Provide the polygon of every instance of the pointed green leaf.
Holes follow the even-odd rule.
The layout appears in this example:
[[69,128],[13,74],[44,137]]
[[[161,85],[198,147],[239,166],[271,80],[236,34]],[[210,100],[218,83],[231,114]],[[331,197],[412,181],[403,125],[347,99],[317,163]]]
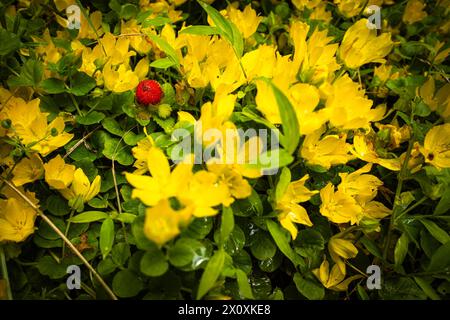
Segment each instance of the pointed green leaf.
[[100,231],[100,247],[103,257],[104,260],[106,257],[112,249],[114,242],[115,235],[114,232],[114,223],[112,219],[108,218],[103,221]]
[[225,259],[225,252],[223,249],[219,249],[212,257],[209,261],[202,275],[198,289],[197,294],[197,300],[201,299],[215,284],[222,271],[224,265]]

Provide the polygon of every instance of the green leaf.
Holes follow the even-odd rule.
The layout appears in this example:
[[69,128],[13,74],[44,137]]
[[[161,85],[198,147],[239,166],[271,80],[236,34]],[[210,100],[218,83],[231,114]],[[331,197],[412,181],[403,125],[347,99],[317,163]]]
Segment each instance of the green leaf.
[[145,138],[145,135],[143,133],[137,134],[131,131],[127,131],[123,136],[123,140],[126,144],[130,146],[134,146],[137,145],[138,142],[144,138]]
[[289,243],[289,239],[286,232],[280,225],[275,222],[271,220],[266,220],[267,227],[275,242],[282,253],[295,265],[304,265],[304,261],[299,255],[294,252]]
[[108,207],[108,200],[105,198],[102,199],[98,198],[94,198],[88,201],[88,205],[94,208],[99,209],[103,209]]
[[430,109],[425,102],[421,101],[417,101],[419,102],[413,102],[412,107],[413,105],[413,114],[421,117],[426,117],[430,115],[431,114],[431,110]]
[[88,211],[77,215],[68,220],[73,223],[88,223],[105,219],[109,218],[109,216],[107,213],[100,211]]
[[94,79],[85,73],[83,72],[77,72],[70,80],[70,87],[69,92],[76,96],[83,96],[96,87],[96,83],[95,79]]
[[420,221],[426,228],[434,238],[443,244],[445,244],[450,241],[450,237],[448,233],[441,228],[435,223],[429,220],[424,219],[420,219]]
[[197,300],[201,299],[215,284],[222,271],[224,265],[225,257],[225,253],[223,249],[219,249],[211,258],[206,266],[201,278],[197,293]]
[[210,26],[197,25],[193,25],[186,28],[185,28],[178,33],[179,35],[184,34],[203,35],[213,35],[220,34],[220,32],[217,28]]
[[98,123],[105,118],[105,114],[97,111],[93,111],[91,112],[90,112],[85,115],[81,116],[77,115],[76,117],[76,121],[80,124],[85,125],[91,125],[97,123]]
[[274,149],[276,150],[271,150],[264,152],[260,154],[257,160],[256,164],[249,163],[244,166],[250,169],[257,169],[261,170],[263,174],[274,174],[279,168],[284,167],[288,165],[293,162],[294,158],[289,152],[284,149]]
[[383,281],[383,284],[379,293],[380,297],[385,300],[425,300],[426,296],[423,292],[417,285],[414,280],[404,277],[399,278],[389,278]]
[[127,166],[131,165],[135,161],[131,153],[131,148],[128,146],[121,140],[117,138],[114,138],[104,131],[98,130],[94,135],[97,144],[102,154],[108,159],[116,161],[122,165]]
[[413,278],[425,294],[432,300],[441,300],[439,296],[436,292],[431,285],[429,281],[427,281],[423,278],[415,276]]
[[101,226],[100,233],[100,247],[103,257],[104,260],[106,257],[112,249],[112,248],[114,241],[115,236],[114,229],[114,223],[112,219],[108,218],[103,221],[103,222]]
[[46,93],[53,94],[58,94],[66,91],[64,81],[54,78],[50,78],[45,80],[41,82],[41,87]]
[[161,16],[151,19],[147,19],[142,22],[142,27],[145,28],[152,26],[158,27],[163,26],[166,24],[171,24],[172,22],[172,20],[170,18],[166,17],[159,17]]
[[435,209],[433,214],[436,215],[442,215],[448,213],[450,210],[450,188],[447,188],[443,193],[441,198]]
[[148,276],[155,277],[163,275],[168,269],[169,265],[167,261],[165,256],[161,250],[155,248],[154,250],[148,251],[144,254],[140,263],[140,269],[142,273]]
[[200,241],[188,238],[181,238],[172,246],[168,250],[168,255],[169,261],[173,266],[178,267],[185,267],[189,266],[194,269],[199,267],[203,262],[207,260],[206,253],[206,248]]
[[427,271],[429,272],[449,270],[450,264],[450,242],[447,242],[447,243],[443,245],[436,250],[431,258],[430,264],[428,266]]
[[124,132],[120,126],[120,124],[113,118],[109,117],[102,120],[102,125],[104,129],[105,129],[112,134],[119,136],[123,136]]
[[[43,221],[42,220],[37,231],[37,234],[43,238],[49,240],[56,240],[60,238],[60,237],[48,224]],[[63,219],[49,216],[54,225],[60,230],[64,230],[66,229],[66,225]]]
[[253,237],[252,242],[250,249],[253,256],[259,260],[266,260],[271,258],[275,255],[276,251],[276,246],[275,244],[266,232],[261,232],[256,233]]
[[167,54],[168,58],[170,58],[176,67],[179,68],[180,63],[176,53],[174,49],[167,41],[160,37],[152,33],[146,31],[146,35],[161,48],[161,50],[165,52]]
[[40,273],[47,276],[51,279],[60,279],[67,275],[66,271],[67,267],[65,264],[60,264],[56,262],[53,258],[48,255],[47,255],[40,258],[37,263],[37,267]]
[[252,289],[247,276],[245,272],[240,269],[236,269],[236,277],[240,293],[244,298],[250,299],[254,299],[254,295],[253,294]]
[[370,298],[362,285],[358,284],[357,287],[357,291],[360,298],[365,301],[370,300]]
[[244,50],[244,40],[241,33],[237,27],[230,20],[229,22],[232,32],[232,45],[234,49],[235,53],[238,58],[241,58],[243,54]]
[[230,235],[234,228],[234,216],[231,207],[223,207],[221,220],[220,231],[220,243],[223,244],[227,241]]
[[297,147],[300,139],[300,135],[299,126],[296,113],[292,105],[289,100],[279,88],[275,86],[272,82],[268,82],[271,86],[275,96],[277,102],[280,115],[282,122],[283,132],[283,136],[280,136],[280,141],[287,150],[289,154],[293,154]]
[[20,37],[13,33],[8,31],[5,29],[1,28],[0,31],[0,56],[5,56],[11,53],[16,51],[20,48],[22,44],[20,40]]
[[157,247],[155,243],[151,241],[145,236],[144,231],[144,221],[145,217],[143,216],[138,216],[133,222],[131,227],[131,231],[133,236],[134,237],[137,248],[141,250],[152,250]]
[[182,235],[190,238],[197,239],[202,239],[206,237],[211,231],[213,226],[213,219],[210,217],[206,217],[202,218],[196,218],[191,222],[187,228],[183,230]]
[[47,198],[46,203],[47,210],[51,213],[56,216],[63,216],[69,214],[70,210],[70,209],[67,203],[67,200],[58,195],[52,195]]
[[98,265],[97,268],[98,271],[102,276],[110,274],[113,272],[117,269],[117,266],[113,261],[111,257],[107,257],[105,260],[101,260]]
[[408,252],[409,239],[406,233],[402,233],[396,244],[394,251],[394,258],[395,266],[401,266]]
[[171,58],[165,57],[167,58],[161,58],[154,61],[150,64],[150,67],[162,69],[166,69],[176,65],[176,61],[175,61]]
[[296,253],[297,252],[302,256],[306,258],[312,258],[316,256],[319,252],[323,250],[325,245],[325,241],[321,233],[315,230],[311,229],[305,229],[299,231],[294,243]]
[[119,214],[115,219],[124,223],[130,224],[134,222],[134,220],[138,217],[134,214],[128,213],[122,212],[124,213]]
[[143,283],[138,277],[135,273],[129,270],[122,270],[117,273],[114,277],[112,284],[112,288],[115,293],[118,297],[124,298],[128,298],[136,296],[143,288]]
[[364,235],[361,239],[360,237],[360,241],[371,254],[383,260],[381,251],[379,248],[374,242],[365,236]]
[[278,202],[282,197],[286,191],[291,181],[291,173],[289,169],[290,168],[284,167],[281,172],[280,177],[279,177],[275,192],[275,201]]
[[113,247],[111,254],[112,260],[119,266],[123,266],[130,257],[131,255],[130,247],[127,243],[123,242],[120,242]]
[[324,298],[325,294],[325,290],[323,286],[315,281],[302,277],[299,273],[295,273],[293,280],[299,292],[308,299],[311,300],[320,300]]
[[44,70],[41,62],[36,60],[28,59],[23,65],[19,76],[14,76],[8,79],[7,83],[11,87],[25,86],[29,86],[37,88],[42,80]]
[[220,34],[232,44],[233,44],[233,32],[230,21],[229,21],[222,16],[219,11],[216,10],[216,9],[209,5],[201,1],[197,1],[207,13],[211,19],[214,23],[216,28],[220,31]]

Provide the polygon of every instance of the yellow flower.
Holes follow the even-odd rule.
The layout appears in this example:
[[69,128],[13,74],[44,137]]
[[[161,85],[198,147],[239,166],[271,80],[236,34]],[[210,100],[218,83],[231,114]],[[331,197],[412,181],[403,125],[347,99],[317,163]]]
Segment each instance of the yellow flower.
[[72,182],[74,178],[75,169],[76,169],[74,165],[70,165],[65,163],[64,159],[58,154],[55,158],[51,159],[48,163],[44,164],[45,174],[45,180],[48,184],[51,187],[58,190],[64,189],[69,187]]
[[223,186],[227,191],[226,199],[221,203],[228,207],[235,199],[244,199],[251,195],[252,190],[250,184],[242,177],[253,178],[259,178],[262,174],[261,169],[256,169],[251,165],[256,165],[263,146],[261,140],[255,136],[250,138],[244,144],[234,124],[230,123],[225,126],[224,135],[220,142],[216,147],[217,153],[215,157],[207,160],[207,167],[208,171],[214,173],[217,177],[217,183]]
[[426,134],[424,142],[423,147],[420,148],[420,151],[425,158],[425,162],[430,164],[438,168],[450,168],[450,122],[442,125],[436,126],[430,129]]
[[363,203],[372,200],[376,196],[378,187],[380,187],[384,183],[374,175],[366,174],[372,169],[372,164],[368,163],[363,167],[351,173],[339,173],[339,177],[341,178],[341,182],[338,187],[338,190],[351,196],[354,196],[358,203]]
[[421,0],[409,0],[406,5],[402,20],[403,20],[404,23],[411,24],[420,21],[427,16],[427,12],[424,10],[426,6]]
[[433,77],[429,76],[427,80],[421,87],[417,89],[416,95],[420,97],[427,105],[432,111],[435,111],[442,117],[446,120],[450,120],[450,84],[447,83],[443,86],[435,93],[435,81]]
[[290,182],[285,192],[276,204],[276,210],[280,211],[278,219],[283,227],[291,233],[292,239],[296,238],[298,233],[297,228],[294,223],[297,223],[309,226],[313,225],[307,213],[306,209],[298,203],[309,201],[312,196],[318,193],[318,191],[311,191],[305,186],[305,182],[309,179],[309,175],[305,175],[304,177],[296,181]]
[[328,23],[332,20],[332,14],[331,12],[326,10],[327,5],[326,4],[325,2],[320,1],[319,5],[316,6],[310,16],[310,19],[313,20],[319,20]]
[[99,193],[101,184],[101,177],[97,175],[91,184],[88,178],[80,167],[74,173],[72,182],[69,188],[59,190],[63,197],[69,200],[69,204],[73,207],[80,211],[83,209],[83,204],[89,201],[95,197]]
[[245,39],[250,37],[255,33],[257,29],[259,24],[264,17],[258,17],[255,10],[251,8],[251,4],[246,6],[243,11],[238,10],[231,5],[227,6],[227,15],[229,19],[238,29],[242,34]]
[[33,154],[29,156],[31,157],[24,158],[17,164],[13,171],[13,176],[12,181],[15,186],[21,186],[27,183],[36,181],[36,180],[40,179],[44,172],[44,169],[42,161],[38,154]]
[[136,146],[132,148],[132,152],[133,156],[136,160],[133,165],[136,169],[133,174],[141,174],[139,175],[146,173],[148,170],[147,162],[148,154],[149,150],[151,149],[153,145],[153,141],[150,136],[147,136],[147,137],[139,141],[138,141]]
[[[267,82],[262,80],[257,80],[255,81],[257,88],[257,93],[255,100],[258,110],[264,115],[267,120],[273,124],[281,124],[281,119],[277,105],[277,102],[274,95],[273,90]],[[282,56],[277,52],[275,64],[272,71],[272,83],[288,96],[289,86],[295,82],[298,70],[298,66],[296,66],[289,56]],[[273,62],[269,61],[269,65]]]
[[334,264],[330,273],[329,266],[329,262],[326,260],[324,260],[321,265],[320,268],[312,270],[313,273],[323,285],[326,288],[335,291],[347,291],[348,287],[351,282],[362,277],[361,275],[355,275],[345,279],[345,273],[342,273],[340,269],[337,264]]
[[168,199],[165,199],[158,202],[155,206],[146,209],[146,212],[144,226],[144,233],[147,237],[158,245],[162,245],[177,236],[180,232],[180,226],[187,224],[191,217],[190,208],[183,208],[179,210],[175,210],[172,208]]
[[[95,11],[89,15],[90,22],[85,18],[84,14],[80,14],[80,27],[78,30],[77,39],[95,39],[103,34],[102,23],[102,15],[101,11]],[[68,20],[58,15],[54,15],[56,16],[56,20],[61,27],[66,28],[68,23]],[[68,6],[68,5],[64,7],[64,11]],[[70,1],[73,2],[75,1]]]
[[434,52],[430,52],[428,60],[431,61],[436,65],[436,64],[440,64],[445,61],[450,53],[450,48],[447,48],[441,51],[441,49],[445,46],[445,42],[436,41],[436,43],[434,46]]
[[98,48],[98,49],[105,60],[103,62],[105,63],[107,58],[112,65],[125,64],[129,64],[129,58],[137,54],[133,51],[129,51],[129,46],[130,40],[125,37],[116,37],[110,33],[106,33],[99,41],[99,44],[93,49]]
[[340,270],[341,273],[346,274],[345,260],[356,257],[358,251],[351,241],[347,240],[348,239],[341,238],[341,234],[337,234],[330,238],[328,245],[328,250],[332,259],[336,264]]
[[319,103],[320,99],[319,89],[312,85],[303,83],[299,83],[292,86],[289,90],[289,98],[295,110],[300,129],[300,133],[306,135],[311,134],[322,127],[328,121],[328,114],[325,109],[315,110]]
[[384,33],[377,37],[377,30],[367,28],[367,19],[361,19],[348,29],[345,34],[339,50],[339,56],[348,68],[356,69],[365,64],[373,62],[384,63],[385,61],[384,57],[389,54],[393,46],[390,33]]
[[156,147],[151,147],[147,153],[147,166],[151,176],[147,176],[128,173],[125,174],[128,181],[134,188],[132,192],[132,197],[140,199],[145,204],[149,206],[155,206],[160,200],[178,196],[187,191],[188,183],[192,177],[192,164],[186,163],[179,163],[172,172],[171,172],[169,163],[162,150]]
[[349,154],[350,149],[350,145],[346,143],[346,135],[327,135],[322,138],[321,137],[325,130],[325,128],[321,128],[306,136],[301,148],[300,153],[301,157],[304,158],[309,165],[313,165],[320,166],[328,170],[332,165],[343,164],[347,163],[349,160],[353,159],[353,156]]
[[10,198],[6,200],[0,200],[0,242],[5,241],[21,242],[25,240],[28,236],[34,232],[34,224],[36,216],[36,212],[29,206],[24,204],[19,200],[15,198]]
[[321,0],[293,0],[292,2],[295,7],[299,10],[304,10],[305,7],[309,9],[312,9],[320,5],[321,4]]
[[220,91],[215,93],[214,102],[206,102],[201,109],[201,115],[199,121],[199,126],[196,127],[196,136],[198,140],[200,135],[202,135],[203,143],[206,146],[212,145],[218,141],[219,135],[214,134],[213,129],[222,132],[226,129],[228,120],[233,112],[235,103],[237,96],[232,94],[229,94],[225,91]]
[[364,128],[369,129],[371,122],[378,121],[382,119],[385,113],[386,108],[383,104],[373,109],[372,108],[373,101],[365,97],[365,92],[358,83],[353,82],[347,74],[345,75],[335,80],[329,89],[326,104],[326,111],[332,125],[337,128],[345,130]]
[[[227,201],[228,189],[224,184],[218,183],[218,176],[213,173],[202,170],[192,174],[193,161],[192,157],[186,157],[184,161],[177,164],[172,173],[168,161],[162,150],[156,147],[151,147],[147,154],[147,165],[151,176],[126,173],[126,177],[128,181],[134,188],[132,192],[132,197],[140,199],[146,206],[155,206],[162,200],[176,198],[183,207],[189,207],[193,215],[199,217],[208,216],[216,214],[218,210],[211,208]],[[197,196],[202,193],[202,197]]]
[[[241,60],[245,73],[247,77],[247,81],[250,81],[255,78],[260,77],[264,77],[271,78],[273,74],[274,69],[276,62],[276,50],[275,46],[271,45],[260,45],[258,48],[252,51],[245,53]],[[264,61],[264,64],[261,64],[261,61]]]
[[363,215],[368,218],[377,219],[381,219],[385,217],[386,217],[392,213],[392,210],[388,208],[381,203],[377,201],[370,201],[366,203],[361,203],[361,206],[363,211]]
[[64,132],[65,123],[62,117],[57,117],[49,124],[47,124],[47,113],[42,113],[39,108],[40,99],[35,99],[26,103],[23,99],[12,97],[3,110],[5,110],[5,114],[4,118],[9,118],[12,123],[12,130],[9,130],[8,134],[10,137],[17,136],[21,139],[21,142],[32,150],[36,151],[44,156],[69,142],[74,135]]
[[230,189],[237,193],[242,192],[237,188],[239,187],[234,180],[234,190],[225,184],[223,180],[221,181],[217,174],[203,170],[195,172],[189,184],[184,181],[184,184],[189,186],[186,192],[179,196],[180,202],[188,207],[192,208],[192,214],[197,217],[204,217],[216,215],[218,211],[212,207],[222,204],[228,204],[232,202],[230,195]]
[[378,77],[382,84],[389,80],[394,80],[398,78],[400,74],[397,70],[397,72],[393,72],[393,65],[383,64],[374,68],[374,77]]
[[75,4],[75,0],[55,0],[53,1],[58,11],[62,11],[64,10],[71,5]]
[[389,134],[389,143],[388,147],[391,149],[395,149],[399,147],[400,147],[401,143],[402,143],[409,140],[411,135],[411,130],[409,126],[405,125],[399,128],[398,121],[394,120],[391,124],[382,124],[376,123],[376,125],[380,131],[387,131]]
[[131,47],[136,50],[139,54],[143,55],[148,54],[152,47],[152,43],[144,36],[136,36],[136,34],[147,32],[151,32],[149,28],[143,28],[139,25],[135,19],[133,19],[126,21],[122,21],[121,26],[121,34],[135,34],[128,37]]
[[401,166],[401,162],[399,158],[388,159],[380,158],[375,150],[373,138],[373,134],[369,133],[367,134],[355,134],[353,141],[353,147],[350,151],[357,157],[362,160],[371,163],[375,163],[380,165],[390,170],[395,171],[400,171]]
[[147,76],[149,68],[149,63],[147,57],[139,61],[136,66],[134,71],[131,70],[128,65],[124,64],[120,64],[116,71],[110,62],[106,63],[103,69],[103,75],[105,88],[112,91],[117,93],[124,92],[129,90],[133,90],[139,83],[139,81],[143,80]]
[[322,201],[320,208],[320,212],[323,216],[327,217],[330,221],[338,224],[351,222],[349,223],[353,224],[359,222],[362,217],[362,208],[358,205],[356,201],[352,196],[347,194],[340,190],[336,191],[334,186],[329,182],[320,192],[320,196]]
[[301,78],[303,82],[309,82],[315,84],[319,84],[326,80],[330,80],[335,71],[339,69],[339,66],[336,61],[335,55],[338,48],[338,44],[330,44],[333,38],[327,36],[327,32],[317,30],[316,28],[307,41],[306,38],[310,27],[306,23],[297,21],[292,24],[289,30],[290,36],[294,44],[294,52],[293,59],[294,67],[299,69]]
[[[38,37],[32,36],[34,42],[38,43],[35,50],[38,55],[42,57],[45,64],[50,63],[56,64],[62,56],[64,51],[60,48],[56,47],[51,37],[48,29],[47,28],[42,36],[42,39]],[[45,45],[42,44],[45,43]]]
[[359,14],[362,10],[364,5],[365,5],[365,1],[361,0],[334,0],[334,3],[338,5],[338,9],[341,14],[345,17],[347,18],[351,18]]

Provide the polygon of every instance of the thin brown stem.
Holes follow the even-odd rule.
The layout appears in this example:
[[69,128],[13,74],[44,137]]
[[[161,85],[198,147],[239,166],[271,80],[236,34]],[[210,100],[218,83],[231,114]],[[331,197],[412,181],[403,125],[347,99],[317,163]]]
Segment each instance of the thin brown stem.
[[64,234],[37,206],[25,195],[11,183],[2,177],[0,177],[1,181],[2,180],[14,191],[29,205],[33,208],[44,221],[56,232],[72,251],[83,263],[92,273],[96,278],[105,290],[112,300],[119,300],[111,289],[97,272],[94,267],[90,264],[77,248],[71,242]]

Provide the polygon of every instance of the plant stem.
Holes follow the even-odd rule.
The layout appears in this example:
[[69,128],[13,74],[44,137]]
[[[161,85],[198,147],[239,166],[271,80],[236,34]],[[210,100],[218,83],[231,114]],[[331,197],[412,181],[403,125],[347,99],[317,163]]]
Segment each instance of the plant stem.
[[402,212],[400,214],[396,219],[397,220],[393,222],[395,223],[401,217],[405,214],[411,211],[420,205],[428,199],[428,198],[429,197],[425,196],[422,198],[414,204],[408,208],[406,209]]
[[398,182],[395,195],[394,201],[394,205],[393,207],[389,225],[388,232],[384,245],[383,254],[383,259],[386,263],[387,259],[388,250],[392,240],[392,235],[394,228],[396,220],[396,214],[400,207],[400,198],[404,180],[405,178],[405,174],[408,168],[408,164],[411,154],[412,149],[414,144],[414,140],[412,138],[409,142],[408,148],[406,152],[405,158],[400,171],[398,175]]
[[[71,220],[75,211],[76,210],[72,208],[69,215],[69,221],[68,219],[67,224],[64,234],[67,237],[70,227],[71,223],[70,219]],[[61,261],[63,258],[64,260],[65,252],[65,242],[63,242],[62,247]]]
[[2,177],[0,179],[3,181],[23,199],[27,204],[31,206],[46,223],[55,231],[73,252],[93,274],[105,290],[112,300],[119,300],[111,289],[97,272],[95,269],[86,259],[57,226],[36,206],[31,200],[12,184],[8,181]]
[[70,97],[72,102],[73,102],[73,104],[75,107],[79,115],[79,116],[83,116],[83,115],[76,100],[72,94],[69,94]]
[[3,246],[0,246],[0,255],[2,275],[5,281],[6,285],[6,294],[7,300],[13,300],[13,298],[10,284],[8,272],[7,268],[5,252]]

